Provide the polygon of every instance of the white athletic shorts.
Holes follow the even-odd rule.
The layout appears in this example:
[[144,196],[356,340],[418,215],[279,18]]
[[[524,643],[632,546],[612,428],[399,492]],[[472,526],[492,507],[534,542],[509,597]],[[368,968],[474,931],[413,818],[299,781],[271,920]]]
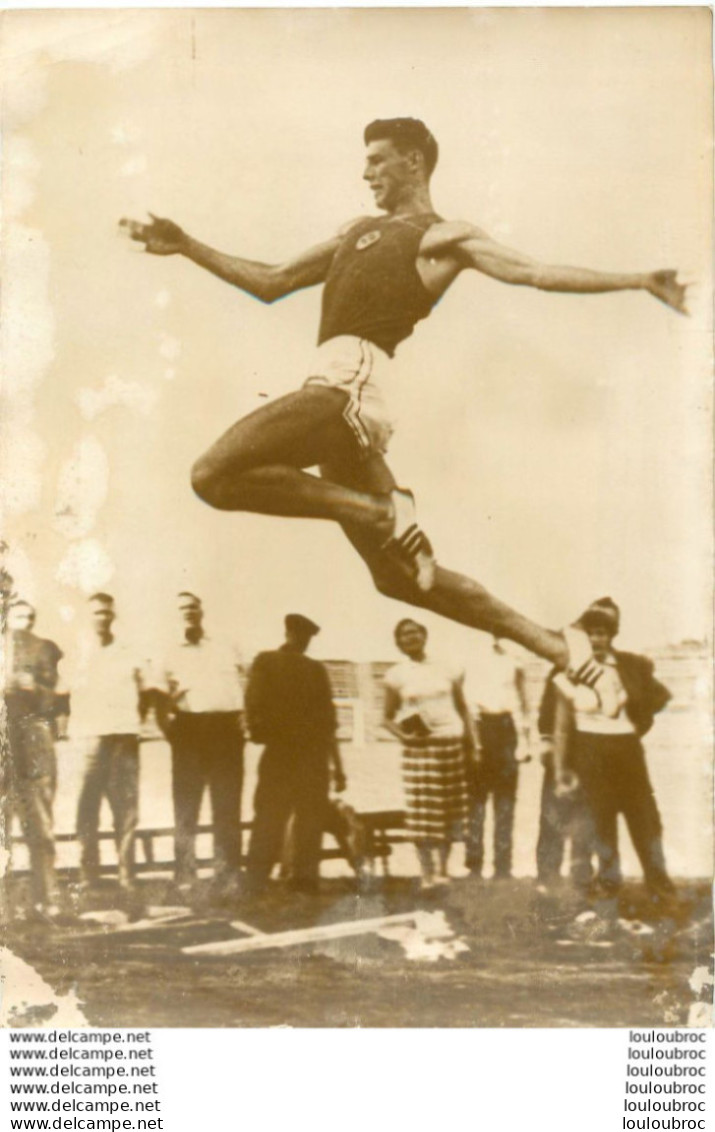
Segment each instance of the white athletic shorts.
[[390,362],[389,356],[370,341],[345,335],[333,338],[318,347],[311,367],[312,372],[303,385],[322,385],[343,390],[349,398],[342,414],[353,432],[364,455],[375,453],[385,454],[395,423],[390,412],[384,392],[385,378]]

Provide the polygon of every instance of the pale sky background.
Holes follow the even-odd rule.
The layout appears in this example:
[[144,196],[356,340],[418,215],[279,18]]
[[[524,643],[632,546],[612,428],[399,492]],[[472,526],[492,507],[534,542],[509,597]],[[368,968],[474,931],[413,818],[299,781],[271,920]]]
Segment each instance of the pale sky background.
[[[313,651],[319,656],[391,657],[393,623],[408,610],[374,592],[365,569],[333,525],[216,513],[191,495],[191,462],[238,416],[302,382],[318,328],[319,288],[266,307],[178,258],[152,258],[116,234],[120,216],[169,215],[195,236],[223,250],[274,263],[330,235],[346,220],[375,211],[363,175],[362,127],[371,119],[405,114],[423,118],[441,144],[432,197],[444,217],[474,221],[504,242],[547,262],[623,271],[676,267],[697,280],[691,319],[683,319],[643,293],[578,297],[514,288],[466,273],[399,351],[394,367],[401,422],[389,454],[399,482],[411,486],[441,563],[471,575],[533,618],[555,627],[572,620],[591,599],[609,593],[623,606],[622,645],[638,647],[705,635],[710,625],[711,144],[710,15],[706,8],[569,10],[325,10],[12,13],[3,22],[5,208],[3,348],[6,402],[2,452],[7,535],[18,585],[39,606],[39,632],[68,643],[89,591],[103,587],[117,594],[123,631],[151,651],[177,628],[174,594],[185,587],[204,595],[208,626],[233,635],[248,653],[278,643],[285,611],[304,611],[324,625]],[[435,651],[469,655],[475,635],[427,615]]]

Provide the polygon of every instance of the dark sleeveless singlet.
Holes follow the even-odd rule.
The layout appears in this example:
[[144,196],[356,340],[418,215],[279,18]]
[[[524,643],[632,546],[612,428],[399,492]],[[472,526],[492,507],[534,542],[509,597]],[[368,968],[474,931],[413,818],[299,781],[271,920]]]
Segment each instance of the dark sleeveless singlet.
[[411,334],[416,322],[427,317],[438,298],[427,293],[417,271],[416,262],[419,246],[426,230],[440,219],[434,212],[406,217],[380,217],[360,221],[350,229],[334,257],[324,286],[318,343],[322,343],[340,335],[350,335],[370,341],[392,356],[397,345]]

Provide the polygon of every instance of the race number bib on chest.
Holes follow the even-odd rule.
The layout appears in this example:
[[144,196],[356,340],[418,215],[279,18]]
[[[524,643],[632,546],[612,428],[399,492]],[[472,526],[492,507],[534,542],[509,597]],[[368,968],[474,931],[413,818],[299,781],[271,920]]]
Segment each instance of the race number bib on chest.
[[374,230],[362,235],[357,241],[354,248],[358,251],[364,250],[378,241],[381,237],[381,232],[378,230]]

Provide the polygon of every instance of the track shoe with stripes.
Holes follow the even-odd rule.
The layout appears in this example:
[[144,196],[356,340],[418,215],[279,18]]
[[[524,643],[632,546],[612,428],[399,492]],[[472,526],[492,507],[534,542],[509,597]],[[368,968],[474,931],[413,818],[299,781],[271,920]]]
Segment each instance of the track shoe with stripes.
[[393,553],[408,565],[419,589],[425,592],[430,590],[434,583],[436,563],[431,545],[428,538],[417,524],[414,497],[408,489],[395,488],[391,494],[394,511],[394,522],[392,535],[384,545],[384,549]]

